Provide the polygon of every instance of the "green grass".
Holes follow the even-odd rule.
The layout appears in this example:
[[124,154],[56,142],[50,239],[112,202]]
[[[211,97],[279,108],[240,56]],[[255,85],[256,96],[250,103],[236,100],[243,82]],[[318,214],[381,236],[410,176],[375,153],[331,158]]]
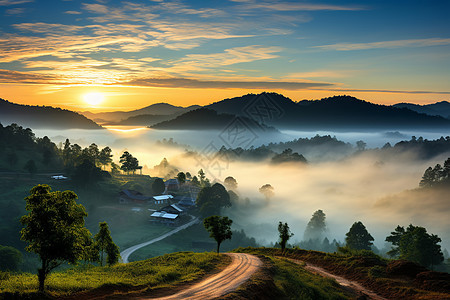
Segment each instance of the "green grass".
[[[157,257],[143,261],[134,262],[127,264],[120,264],[110,267],[79,266],[62,272],[51,273],[46,282],[47,291],[54,297],[69,295],[77,292],[90,290],[103,287],[112,287],[126,289],[135,289],[144,291],[149,288],[166,287],[182,282],[191,281],[197,279],[226,261],[226,257],[220,256],[213,253],[204,253],[178,252]],[[2,293],[19,293],[23,295],[36,292],[37,290],[37,275],[25,273],[21,274],[11,274],[0,277],[0,298],[2,298]]]

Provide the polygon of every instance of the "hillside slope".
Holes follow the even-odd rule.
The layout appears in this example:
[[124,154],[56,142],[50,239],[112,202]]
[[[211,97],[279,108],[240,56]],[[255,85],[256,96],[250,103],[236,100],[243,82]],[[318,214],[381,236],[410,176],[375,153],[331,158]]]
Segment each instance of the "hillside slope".
[[103,128],[93,121],[84,116],[72,111],[63,109],[46,106],[33,106],[16,104],[0,98],[0,122],[4,125],[8,125],[12,123],[16,123],[24,127],[37,128],[66,129],[71,129],[75,128],[80,129],[101,129]]

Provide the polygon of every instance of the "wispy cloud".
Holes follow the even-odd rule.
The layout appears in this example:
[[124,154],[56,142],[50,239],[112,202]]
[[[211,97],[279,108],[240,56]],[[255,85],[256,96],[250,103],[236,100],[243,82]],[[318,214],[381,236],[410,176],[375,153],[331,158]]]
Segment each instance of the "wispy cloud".
[[317,46],[314,47],[325,50],[348,51],[357,50],[380,49],[388,49],[410,47],[426,47],[431,46],[450,45],[450,38],[429,38],[427,39],[415,39],[403,40],[383,41],[379,42],[359,43],[340,43],[327,45]]
[[213,88],[228,89],[276,89],[297,90],[321,87],[334,86],[330,83],[312,82],[298,82],[276,81],[214,81],[180,78],[148,78],[144,79],[138,79],[123,83],[125,85],[157,87],[186,88],[208,88],[215,89]]
[[34,2],[34,0],[0,0],[0,6],[5,6],[16,5],[25,3]]
[[361,6],[337,5],[322,4],[312,3],[300,3],[284,2],[272,1],[268,2],[260,1],[244,1],[239,0],[234,2],[244,3],[241,6],[242,9],[260,9],[274,11],[353,11],[364,10],[365,8]]
[[0,83],[19,83],[38,84],[42,84],[55,83],[56,79],[52,76],[40,74],[35,74],[28,72],[21,72],[8,70],[4,70],[0,69]]

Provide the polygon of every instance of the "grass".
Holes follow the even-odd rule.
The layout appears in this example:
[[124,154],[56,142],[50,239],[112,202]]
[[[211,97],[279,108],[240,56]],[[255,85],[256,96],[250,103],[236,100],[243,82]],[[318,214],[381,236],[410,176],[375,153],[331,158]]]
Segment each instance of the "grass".
[[[61,272],[51,273],[46,282],[46,287],[49,294],[53,297],[58,297],[70,295],[83,291],[89,291],[102,287],[127,290],[131,289],[144,291],[150,288],[169,287],[179,283],[195,280],[227,261],[226,257],[217,255],[213,253],[203,253],[179,252],[161,256],[146,260],[107,267],[80,266]],[[37,291],[37,275],[25,273],[19,274],[12,273],[0,277],[0,299],[7,293],[19,293],[23,296],[33,293]]]

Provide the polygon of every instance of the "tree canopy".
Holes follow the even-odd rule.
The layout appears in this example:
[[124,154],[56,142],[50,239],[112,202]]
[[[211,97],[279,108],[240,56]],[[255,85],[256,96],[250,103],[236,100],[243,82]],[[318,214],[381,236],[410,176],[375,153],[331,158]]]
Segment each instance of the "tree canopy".
[[365,226],[364,226],[362,222],[358,221],[353,224],[348,233],[346,233],[346,244],[349,248],[357,250],[371,250],[371,247],[373,244],[374,239],[367,230]]
[[91,235],[84,225],[84,219],[87,215],[84,207],[80,204],[76,204],[77,195],[72,191],[52,191],[49,185],[37,185],[31,189],[29,196],[25,198],[26,202],[26,209],[29,213],[21,218],[21,223],[25,226],[21,231],[21,239],[28,242],[27,251],[35,253],[39,255],[42,265],[38,270],[39,288],[40,292],[44,290],[44,283],[47,276],[52,270],[64,262],[75,263],[82,258],[84,252],[85,242]]
[[231,176],[227,176],[224,181],[225,187],[229,190],[236,190],[238,185],[238,184],[235,178]]
[[323,235],[326,231],[326,225],[325,221],[326,217],[325,213],[321,210],[318,210],[313,213],[312,217],[308,223],[304,233],[304,240],[308,240],[312,239],[313,240],[317,239],[321,240],[323,237]]
[[444,163],[442,167],[440,164],[436,164],[434,168],[430,167],[426,169],[422,178],[422,179],[419,184],[420,187],[430,187],[442,184],[445,184],[450,185],[450,158],[448,158]]
[[127,173],[132,172],[134,173],[139,167],[139,161],[134,157],[127,151],[125,151],[120,158],[119,163],[120,161],[121,166],[120,169]]
[[163,179],[159,178],[156,178],[152,184],[152,190],[154,195],[161,195],[165,190],[165,185]]
[[230,207],[231,205],[230,197],[224,186],[218,183],[216,183],[210,187],[208,186],[201,189],[197,197],[196,203],[199,208],[202,216],[220,215],[221,209],[224,207]]
[[210,233],[210,237],[215,239],[217,243],[217,253],[219,253],[220,245],[223,241],[227,239],[231,239],[232,236],[231,225],[233,221],[227,217],[223,217],[215,215],[205,218],[203,222],[205,229]]
[[94,238],[95,242],[95,246],[99,252],[98,258],[101,266],[103,265],[104,259],[104,254],[106,254],[106,262],[110,265],[116,264],[118,262],[120,255],[118,246],[113,242],[107,222],[99,222],[99,231]]
[[442,240],[436,235],[432,234],[428,234],[424,227],[416,226],[411,224],[406,228],[399,226],[392,232],[390,236],[386,237],[386,241],[392,243],[393,247],[388,253],[391,257],[397,257],[415,262],[426,267],[432,267],[441,263],[444,259],[441,247],[438,243]]

